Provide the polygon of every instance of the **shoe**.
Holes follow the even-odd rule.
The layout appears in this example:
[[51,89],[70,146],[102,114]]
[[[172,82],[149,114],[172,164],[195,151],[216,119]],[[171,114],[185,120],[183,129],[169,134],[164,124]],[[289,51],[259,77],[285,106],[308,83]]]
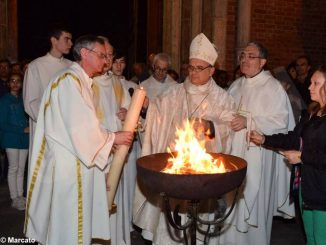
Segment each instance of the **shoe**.
[[25,206],[26,204],[25,200],[24,200],[20,197],[16,197],[18,198],[14,198],[11,205],[12,207],[17,209],[17,210],[21,211],[25,210]]

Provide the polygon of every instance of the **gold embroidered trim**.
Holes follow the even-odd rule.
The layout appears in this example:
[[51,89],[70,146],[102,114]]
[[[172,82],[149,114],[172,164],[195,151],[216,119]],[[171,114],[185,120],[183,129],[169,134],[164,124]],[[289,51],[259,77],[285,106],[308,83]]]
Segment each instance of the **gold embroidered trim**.
[[27,201],[25,217],[24,233],[26,233],[27,225],[28,227],[29,213],[29,209],[32,196],[36,181],[37,180],[38,172],[40,168],[42,160],[44,156],[46,140],[45,137],[43,137],[40,151],[38,155],[34,171],[33,172],[33,173],[30,185],[27,197]]
[[[44,156],[46,141],[45,136],[43,136],[41,147],[40,151],[37,158],[30,185],[28,190],[27,201],[25,216],[24,233],[26,233],[27,225],[28,227],[29,213],[29,209],[33,192],[42,160]],[[65,73],[57,79],[57,81],[53,83],[51,87],[49,99],[46,102],[44,108],[44,113],[45,115],[47,109],[50,105],[51,95],[54,89],[58,87],[59,83],[68,76],[70,76],[75,80],[77,81],[80,87],[81,87],[81,83],[77,76],[72,73],[68,72],[66,73]]]
[[77,178],[78,196],[78,244],[83,244],[83,208],[82,191],[82,187],[81,168],[81,164],[79,159],[77,159]]
[[93,83],[92,89],[94,94],[94,106],[96,110],[96,113],[97,117],[102,124],[104,121],[104,113],[101,105],[100,104],[99,99],[100,101],[100,89],[97,83]]
[[51,89],[49,98],[46,102],[44,108],[44,115],[47,109],[50,104],[51,96],[53,90],[57,88],[60,82],[67,77],[70,76],[75,80],[77,81],[81,89],[81,83],[77,76],[72,73],[68,72],[66,73],[65,73],[58,78],[56,82],[55,82],[51,85]]

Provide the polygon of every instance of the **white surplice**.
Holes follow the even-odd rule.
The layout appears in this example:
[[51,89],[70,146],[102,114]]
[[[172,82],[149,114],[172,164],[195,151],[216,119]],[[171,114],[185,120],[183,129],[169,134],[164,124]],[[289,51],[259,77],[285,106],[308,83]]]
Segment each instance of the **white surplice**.
[[72,63],[71,61],[63,57],[59,58],[54,57],[49,52],[44,56],[40,57],[29,63],[24,77],[23,88],[23,95],[24,107],[26,112],[29,116],[29,124],[30,128],[29,141],[29,155],[31,156],[37,118],[39,111],[40,105],[42,98],[44,92],[51,80],[57,73],[71,65]]
[[107,204],[105,175],[103,170],[107,165],[107,161],[115,136],[102,128],[96,114],[93,102],[93,93],[91,87],[93,82],[78,63],[74,63],[69,68],[65,70],[49,84],[42,99],[37,123],[31,160],[30,173],[28,179],[28,190],[25,223],[25,233],[27,237],[34,238],[40,243],[53,245],[64,244],[82,244],[89,245],[92,238],[96,238],[108,240],[110,236],[109,218],[107,214]]
[[[172,86],[154,101],[149,107],[147,114],[145,130],[145,136],[143,144],[142,155],[147,155],[162,152],[166,152],[169,145],[173,151],[173,144],[176,138],[175,134],[176,128],[182,126],[184,121],[189,118],[200,118],[212,121],[215,129],[215,137],[207,140],[205,147],[208,152],[221,152],[226,153],[230,152],[231,142],[229,123],[232,120],[235,109],[235,105],[232,97],[228,95],[226,91],[216,85],[215,81],[211,78],[205,85],[195,86],[188,79],[182,84],[176,84]],[[161,197],[157,194],[145,193],[147,188],[136,186],[134,209],[134,223],[142,229],[144,238],[152,240],[154,244],[173,244],[178,243],[170,237],[168,229],[174,229],[166,226],[166,220],[164,214],[161,210]],[[184,220],[186,215],[182,215]]]
[[139,87],[139,85],[131,81],[126,80],[124,77],[121,77],[120,80],[122,84],[128,91],[129,92],[130,90],[129,89],[131,88],[135,90],[135,89]]
[[146,91],[146,96],[150,99],[148,100],[152,101],[155,99],[165,91],[171,86],[177,84],[176,80],[175,82],[168,74],[166,77],[162,82],[158,81],[151,75],[150,77],[142,82],[141,85]]
[[[240,197],[232,213],[225,223],[224,230],[220,237],[220,244],[237,245],[269,245],[273,215],[283,216],[288,218],[294,216],[294,206],[289,204],[290,167],[283,160],[282,156],[272,151],[257,146],[250,142],[250,148],[247,148],[246,137],[247,129],[243,129],[234,135],[231,154],[244,158],[247,162],[247,173],[243,189],[239,195]],[[290,103],[285,91],[279,82],[267,71],[263,71],[252,78],[248,78],[242,77],[236,80],[230,87],[229,92],[234,98],[238,107],[239,111],[243,111],[250,112],[252,120],[251,125],[251,129],[268,135],[278,133],[285,133],[294,127],[294,119]],[[232,194],[228,194],[228,201],[231,202],[232,198]]]
[[[133,190],[135,187],[135,175],[136,177],[135,166],[136,162],[135,151],[136,147],[133,147],[127,157],[127,159],[120,178],[114,202],[117,206],[117,212],[110,215],[111,241],[111,245],[123,245],[131,243],[130,238],[132,210],[131,208],[131,204],[133,200]],[[123,85],[120,79],[111,73],[94,78],[94,86],[93,84],[94,97],[97,113],[103,127],[112,132],[114,132],[122,130],[122,123],[117,114],[120,108],[128,109],[130,102],[130,96],[127,89]],[[111,155],[110,162],[112,159]]]

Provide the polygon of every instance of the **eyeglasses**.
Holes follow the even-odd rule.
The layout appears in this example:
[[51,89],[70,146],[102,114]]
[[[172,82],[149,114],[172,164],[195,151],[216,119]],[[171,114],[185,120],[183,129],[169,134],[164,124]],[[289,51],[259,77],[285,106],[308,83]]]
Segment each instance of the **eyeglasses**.
[[260,59],[263,57],[252,55],[254,54],[249,54],[241,53],[238,58],[239,60],[240,61],[241,61],[247,58],[249,60]]
[[154,71],[163,73],[167,73],[168,68],[167,70],[167,68],[162,69],[159,67],[154,66]]
[[85,47],[84,48],[91,52],[95,53],[100,59],[104,59],[106,60],[111,59],[113,58],[113,54],[106,55],[106,54],[90,49],[89,49]]
[[208,68],[211,68],[212,66],[213,65],[209,65],[205,67],[200,66],[196,66],[188,65],[188,66],[187,68],[189,72],[198,72],[198,73],[203,71],[204,70]]

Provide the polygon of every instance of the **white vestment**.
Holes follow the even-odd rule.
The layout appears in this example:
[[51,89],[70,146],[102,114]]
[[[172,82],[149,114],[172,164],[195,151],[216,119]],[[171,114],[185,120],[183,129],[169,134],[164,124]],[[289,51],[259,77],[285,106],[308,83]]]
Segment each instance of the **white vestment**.
[[[216,85],[215,81],[211,78],[205,85],[195,86],[188,79],[182,84],[177,84],[172,86],[152,103],[150,105],[147,114],[145,130],[145,136],[143,144],[142,155],[146,155],[163,152],[166,152],[168,145],[173,150],[173,145],[176,138],[175,134],[176,128],[182,126],[184,121],[189,118],[200,118],[212,121],[215,129],[215,137],[207,140],[205,145],[207,152],[222,152],[227,153],[230,151],[231,141],[229,123],[232,120],[235,109],[235,105],[232,97],[228,95],[226,91]],[[147,189],[137,185],[136,187],[134,207],[134,223],[142,229],[144,238],[151,240],[156,244],[172,244],[176,243],[169,234],[168,229],[174,229],[166,226],[166,220],[164,214],[161,210],[161,199],[158,194],[148,193],[142,193]]]
[[162,82],[156,80],[152,75],[146,80],[144,80],[141,84],[141,85],[146,91],[146,96],[150,99],[148,100],[152,101],[155,99],[165,91],[171,86],[176,84],[178,82],[174,81],[168,74],[166,77]]
[[40,106],[43,94],[48,85],[51,80],[57,73],[71,65],[71,61],[62,57],[61,58],[57,58],[53,56],[49,53],[44,56],[40,57],[29,63],[24,77],[23,88],[23,93],[24,107],[26,112],[29,116],[30,135],[29,136],[29,156],[31,156],[36,124]]
[[[131,219],[132,215],[131,203],[133,202],[133,194],[135,186],[135,181],[136,175],[135,168],[136,162],[135,151],[136,147],[133,147],[127,157],[126,162],[121,175],[114,202],[117,206],[117,212],[110,215],[111,241],[111,245],[122,245],[131,243],[130,238]],[[121,80],[116,76],[110,73],[99,76],[94,79],[93,92],[94,90],[94,98],[97,114],[104,128],[112,132],[114,132],[122,130],[122,123],[117,114],[120,108],[128,109],[130,102],[130,96],[127,89],[122,84]]]
[[129,91],[130,88],[134,89],[134,90],[139,87],[138,84],[131,81],[126,80],[123,76],[121,79],[120,77],[120,80],[125,89],[127,89]]
[[[271,230],[273,215],[283,216],[289,218],[294,216],[294,206],[289,204],[290,174],[289,166],[284,162],[282,156],[272,151],[257,146],[251,142],[249,148],[247,148],[246,137],[247,129],[243,129],[235,133],[232,144],[232,149],[231,154],[244,158],[247,162],[247,174],[235,208],[225,223],[220,239],[220,244],[237,245],[267,245],[270,241]],[[236,80],[230,87],[229,92],[234,98],[239,110],[247,113],[247,128],[251,126],[251,130],[255,130],[268,135],[279,133],[285,133],[294,127],[294,119],[290,103],[285,91],[279,82],[267,71],[263,71],[252,78],[245,78],[244,76]],[[230,193],[228,196],[228,202],[233,201],[233,197]]]
[[51,82],[45,91],[40,107],[31,159],[30,173],[28,179],[28,191],[25,224],[25,232],[27,237],[34,238],[40,243],[53,245],[64,244],[82,244],[89,245],[92,238],[110,240],[109,218],[107,214],[107,204],[105,175],[103,171],[106,165],[115,135],[102,128],[96,114],[93,102],[92,81],[79,64],[74,63]]

